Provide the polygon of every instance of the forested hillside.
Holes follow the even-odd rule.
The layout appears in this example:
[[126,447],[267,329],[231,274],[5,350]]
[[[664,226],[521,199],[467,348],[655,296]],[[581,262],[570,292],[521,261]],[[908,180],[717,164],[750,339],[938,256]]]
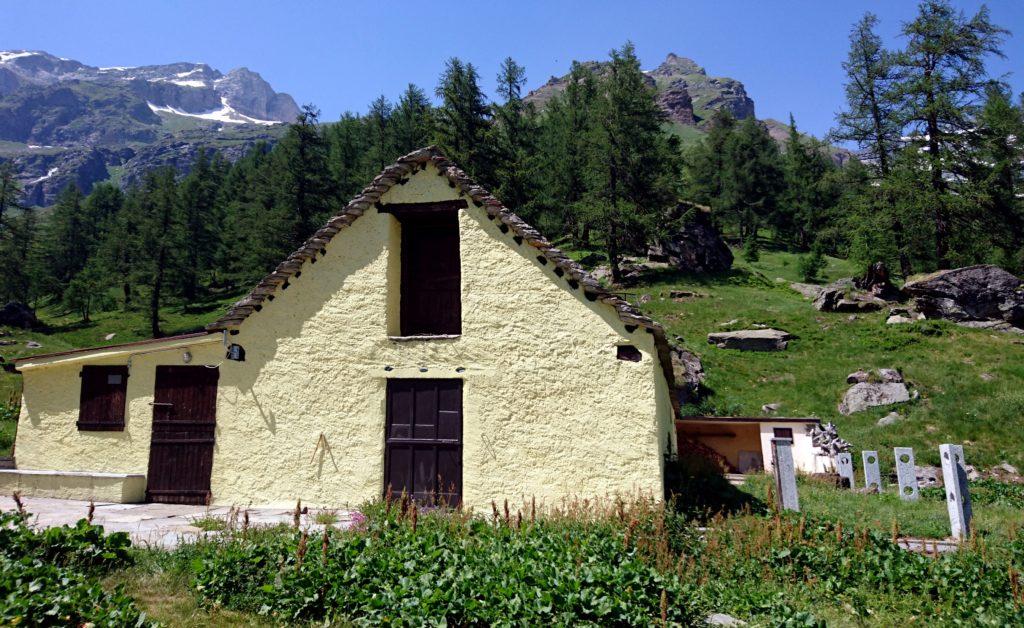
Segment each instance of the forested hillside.
[[396,104],[378,97],[365,113],[324,124],[314,107],[306,106],[274,147],[261,143],[234,164],[213,151],[205,152],[185,177],[170,168],[153,170],[124,192],[107,182],[85,196],[71,183],[50,211],[28,210],[11,163],[0,166],[0,265],[7,280],[0,287],[0,298],[77,314],[85,322],[98,310],[146,311],[152,335],[161,335],[160,307],[234,294],[273,267],[396,156],[432,142],[528,221],[569,248],[598,250],[610,267],[612,282],[619,283],[622,257],[639,254],[690,216],[668,219],[667,209],[684,199],[711,207],[713,220],[754,259],[764,238],[807,257],[809,272],[824,253],[849,259],[859,266],[881,259],[905,276],[944,267],[991,261],[1019,274],[1024,266],[1024,211],[1021,206],[1024,121],[1020,100],[985,72],[985,59],[998,53],[1006,31],[990,23],[986,10],[965,17],[940,0],[925,2],[917,19],[903,26],[902,49],[886,50],[875,32],[876,19],[869,14],[851,30],[846,109],[838,115],[832,139],[855,145],[863,158],[838,167],[825,144],[800,134],[792,118],[783,148],[770,138],[768,126],[749,115],[737,121],[724,106],[703,122],[707,135],[684,149],[630,43],[612,51],[601,65],[575,63],[568,78],[541,103],[525,98],[526,70],[510,58],[502,63],[494,102],[481,91],[478,68],[457,58],[449,59],[435,89],[436,105],[421,88],[411,84]]

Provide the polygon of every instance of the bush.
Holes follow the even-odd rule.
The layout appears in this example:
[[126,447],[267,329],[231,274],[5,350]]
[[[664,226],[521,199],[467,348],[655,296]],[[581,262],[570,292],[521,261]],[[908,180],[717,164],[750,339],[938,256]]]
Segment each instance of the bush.
[[821,272],[826,267],[827,263],[820,250],[815,249],[810,253],[799,258],[798,263],[798,271],[803,280],[807,282],[811,282],[818,279]]
[[325,538],[287,529],[253,532],[184,549],[193,569],[195,586],[207,604],[258,612],[284,622],[346,620],[373,623],[415,624],[445,622],[455,625],[517,623],[652,625],[664,619],[675,624],[694,625],[704,611],[694,600],[695,590],[658,563],[658,535],[666,539],[674,520],[656,507],[642,512],[622,506],[619,524],[600,518],[564,516],[530,522],[530,515],[495,516],[491,521],[458,513],[432,512],[411,514],[396,507],[368,506],[364,531],[333,531]]
[[119,588],[112,593],[105,591],[98,581],[72,569],[60,567],[29,556],[16,559],[0,555],[0,624],[7,625],[54,626],[83,625],[114,626],[141,626],[146,624],[146,616],[138,610],[131,599]]
[[123,532],[106,535],[102,526],[92,525],[83,518],[74,526],[53,527],[38,532],[26,525],[27,516],[16,513],[0,513],[0,555],[13,559],[29,557],[57,566],[74,568],[80,571],[97,574],[108,572],[112,569],[129,565],[131,561],[129,550],[131,543],[129,536]]
[[0,513],[0,624],[54,626],[91,624],[109,626],[139,626],[146,623],[146,617],[120,588],[111,593],[104,590],[97,580],[99,576],[132,563],[129,553],[130,541],[125,533],[105,535],[102,527],[92,525],[83,519],[75,525],[37,531],[27,526],[28,515],[18,513]]
[[745,261],[753,263],[759,261],[759,257],[760,247],[756,236],[750,236],[744,243],[742,251],[742,255]]

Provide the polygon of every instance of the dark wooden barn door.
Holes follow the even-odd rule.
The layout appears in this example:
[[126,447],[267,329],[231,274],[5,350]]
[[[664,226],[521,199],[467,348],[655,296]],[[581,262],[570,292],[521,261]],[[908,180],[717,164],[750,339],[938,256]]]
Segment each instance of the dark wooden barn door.
[[167,503],[204,504],[209,496],[214,447],[217,386],[220,370],[203,366],[157,366],[153,406],[153,419],[149,469],[147,477],[147,500]]
[[393,379],[388,381],[385,465],[385,492],[389,488],[394,496],[405,492],[421,503],[457,505],[462,499],[462,380],[428,379]]

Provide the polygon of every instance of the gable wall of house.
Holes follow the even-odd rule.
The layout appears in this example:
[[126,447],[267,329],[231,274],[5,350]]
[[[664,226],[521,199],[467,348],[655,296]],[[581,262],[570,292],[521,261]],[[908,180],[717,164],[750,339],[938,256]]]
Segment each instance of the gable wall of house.
[[[327,244],[327,252],[241,325],[231,340],[246,348],[246,361],[221,364],[212,488],[216,503],[329,504],[354,504],[380,496],[383,486],[386,379],[394,377],[463,378],[463,493],[466,504],[488,508],[492,499],[555,501],[563,497],[640,491],[660,495],[663,453],[672,441],[672,408],[652,335],[641,328],[629,333],[610,306],[590,301],[536,259],[537,249],[517,243],[473,203],[459,214],[462,273],[462,336],[454,339],[395,341],[388,338],[397,331],[400,223],[372,208]],[[152,398],[152,363],[181,363],[177,353],[158,353],[135,362],[135,372],[149,368],[149,376],[130,378],[127,432],[92,436],[73,432],[77,403],[77,367],[46,367],[26,374],[26,419],[61,426],[24,448],[19,434],[18,467],[145,471],[148,458],[148,403]],[[386,193],[381,202],[424,202],[459,198],[456,190],[430,166]],[[194,351],[197,362],[221,363],[224,348],[215,343]],[[617,344],[635,344],[643,353],[640,363],[616,359]],[[43,456],[46,439],[58,442],[57,456]],[[75,392],[41,398],[72,382]],[[331,451],[316,448],[322,432]]]

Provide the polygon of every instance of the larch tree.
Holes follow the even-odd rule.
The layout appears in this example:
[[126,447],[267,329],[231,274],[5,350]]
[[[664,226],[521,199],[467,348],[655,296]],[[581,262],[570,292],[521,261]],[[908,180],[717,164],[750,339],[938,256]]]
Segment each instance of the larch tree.
[[519,212],[527,208],[526,215],[530,213],[527,207],[534,199],[532,184],[535,178],[533,171],[537,136],[535,107],[523,101],[522,90],[526,81],[525,69],[508,56],[502,63],[497,79],[500,102],[494,106],[495,140],[498,157],[496,193],[506,205]]
[[791,114],[783,161],[784,189],[774,215],[769,220],[780,235],[795,237],[797,246],[805,249],[811,247],[817,235],[825,225],[827,208],[834,204],[833,189],[829,184],[828,175],[836,167],[825,152],[825,145],[812,138],[806,138],[798,132],[794,118]]
[[997,249],[992,257],[998,263],[1019,274],[1024,270],[1024,106],[1015,106],[1007,90],[1001,85],[991,85],[985,103],[977,117],[977,125],[971,135],[974,150],[973,171],[970,176],[972,196],[982,209],[983,229]]
[[453,57],[446,62],[436,93],[442,102],[435,115],[435,133],[436,143],[445,155],[459,165],[480,184],[492,189],[496,187],[495,162],[492,140],[491,112],[479,83],[479,75],[474,65]]
[[890,172],[893,154],[900,146],[902,127],[897,112],[895,93],[897,75],[894,54],[886,49],[875,30],[879,21],[876,15],[868,12],[854,25],[849,37],[850,46],[847,59],[841,64],[846,75],[845,92],[847,108],[836,115],[836,127],[829,133],[832,141],[853,141],[861,151],[862,160],[873,165],[880,176],[887,176]]
[[170,168],[164,168],[148,174],[142,188],[140,207],[138,243],[144,254],[138,262],[139,282],[149,289],[149,304],[148,311],[151,335],[155,338],[161,337],[163,333],[160,323],[160,309],[167,295],[166,289],[174,274],[180,270],[182,260],[184,229],[174,171]]
[[588,173],[587,218],[602,233],[613,282],[621,283],[621,257],[624,251],[645,245],[652,236],[656,236],[659,220],[676,199],[677,165],[678,146],[670,143],[661,128],[665,116],[655,101],[654,91],[646,84],[633,44],[627,43],[619,49],[611,51],[607,74],[599,80]]
[[393,113],[396,153],[401,155],[426,146],[430,143],[433,122],[432,107],[425,91],[414,84],[410,83],[399,99]]
[[915,144],[923,151],[928,170],[928,184],[934,200],[931,219],[934,223],[934,257],[939,267],[947,267],[950,260],[950,242],[954,215],[964,203],[947,193],[957,180],[967,151],[968,132],[975,124],[973,116],[991,81],[986,72],[985,61],[988,56],[1002,56],[1001,43],[1008,31],[991,23],[988,10],[984,5],[969,19],[946,0],[925,0],[920,4],[917,18],[903,25],[902,32],[907,40],[906,48],[898,56],[899,83],[896,93],[899,98],[899,116],[915,136]]

